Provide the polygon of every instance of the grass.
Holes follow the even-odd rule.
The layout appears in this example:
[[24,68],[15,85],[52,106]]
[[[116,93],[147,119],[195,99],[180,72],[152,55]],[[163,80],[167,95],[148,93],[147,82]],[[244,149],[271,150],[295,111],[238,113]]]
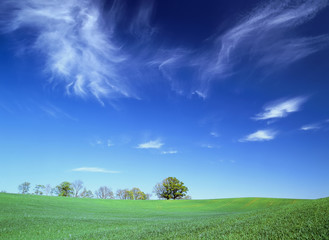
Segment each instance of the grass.
[[329,198],[314,200],[255,198],[219,199],[211,200],[147,201],[112,200],[86,199],[8,194],[0,193],[0,239],[134,239],[329,239]]

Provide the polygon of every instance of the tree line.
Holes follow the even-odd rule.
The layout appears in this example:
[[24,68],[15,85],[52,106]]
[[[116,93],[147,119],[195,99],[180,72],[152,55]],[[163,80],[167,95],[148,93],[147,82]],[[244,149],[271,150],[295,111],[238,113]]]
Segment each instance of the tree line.
[[[81,180],[77,180],[73,182],[64,181],[55,187],[51,187],[49,184],[45,185],[35,185],[32,194],[39,195],[44,195],[53,196],[53,195],[65,197],[88,198],[111,199],[134,200],[149,200],[152,195],[148,193],[143,192],[140,188],[136,187],[129,189],[118,189],[114,195],[112,189],[106,186],[99,187],[94,193],[86,188]],[[191,199],[191,197],[187,195],[188,189],[181,181],[174,177],[169,177],[160,182],[155,185],[153,191],[158,198],[161,199],[173,200],[180,199]],[[28,182],[24,182],[18,186],[19,193],[24,194],[30,194],[31,184]]]

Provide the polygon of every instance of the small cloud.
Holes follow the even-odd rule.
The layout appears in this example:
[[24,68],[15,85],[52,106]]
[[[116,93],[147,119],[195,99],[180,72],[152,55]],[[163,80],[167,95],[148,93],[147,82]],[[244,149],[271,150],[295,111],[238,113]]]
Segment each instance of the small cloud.
[[110,147],[114,146],[114,145],[111,140],[108,139],[107,142],[107,146]]
[[197,90],[193,92],[193,94],[198,96],[202,98],[202,99],[206,99],[207,97],[206,93],[205,93],[201,91]]
[[158,149],[160,148],[165,144],[163,143],[159,140],[153,140],[155,141],[151,141],[144,143],[138,145],[137,148],[144,149]]
[[305,125],[300,128],[300,130],[307,131],[312,130],[316,130],[321,128],[320,124],[307,124],[309,125]]
[[201,147],[205,148],[209,148],[210,149],[214,148],[212,145],[208,144],[202,144]]
[[300,129],[300,130],[307,131],[313,130],[317,130],[327,127],[325,126],[329,123],[329,119],[327,119],[325,120],[309,124],[303,125]]
[[221,147],[217,145],[207,144],[201,144],[201,147],[204,148],[212,149],[216,148],[220,148]]
[[250,134],[243,138],[238,141],[243,142],[249,142],[249,141],[253,142],[258,141],[266,141],[273,140],[275,137],[277,133],[275,131],[269,130],[259,130],[255,132],[251,134]]
[[176,154],[179,152],[176,150],[171,150],[167,151],[162,151],[161,154]]
[[103,168],[93,167],[80,167],[82,168],[78,168],[72,169],[72,171],[79,172],[87,172],[104,173],[112,173],[110,174],[120,173],[119,171],[115,171],[109,170]]
[[217,138],[218,136],[219,138],[219,134],[216,132],[212,131],[211,133],[210,131],[210,135]]
[[252,119],[256,120],[263,120],[279,118],[287,117],[290,113],[299,111],[299,110],[301,106],[307,99],[306,97],[296,97],[286,100],[280,100],[273,103],[271,103],[264,107],[264,111],[258,114]]

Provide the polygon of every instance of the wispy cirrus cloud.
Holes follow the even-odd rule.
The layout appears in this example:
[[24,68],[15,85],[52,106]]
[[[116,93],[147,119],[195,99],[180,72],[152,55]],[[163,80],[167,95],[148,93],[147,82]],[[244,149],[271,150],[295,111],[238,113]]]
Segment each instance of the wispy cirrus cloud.
[[246,16],[239,20],[224,32],[214,34],[207,39],[206,43],[192,49],[187,46],[174,46],[166,43],[170,39],[160,39],[155,35],[162,30],[152,22],[152,16],[157,12],[152,0],[140,1],[133,13],[127,14],[128,2],[116,0],[111,5],[102,0],[71,0],[67,1],[53,0],[46,1],[40,0],[1,0],[0,5],[0,27],[3,32],[11,33],[27,29],[33,33],[27,42],[26,49],[42,53],[45,57],[45,68],[55,86],[64,86],[66,93],[86,97],[93,96],[101,102],[103,98],[131,97],[139,98],[139,92],[145,82],[155,82],[153,73],[160,74],[169,82],[171,89],[178,94],[190,96],[194,94],[202,98],[206,98],[212,81],[229,77],[236,73],[241,63],[246,63],[255,68],[269,67],[273,69],[287,66],[320,50],[329,45],[329,35],[307,36],[297,36],[294,31],[298,26],[307,22],[316,16],[319,11],[328,6],[328,0],[283,0],[269,1],[257,7]]
[[272,140],[276,137],[277,133],[276,131],[270,130],[259,130],[246,136],[240,139],[239,142],[259,142]]
[[77,119],[73,117],[69,114],[67,113],[63,110],[56,106],[52,104],[48,103],[49,104],[40,105],[39,108],[45,113],[49,116],[53,118],[59,119],[60,118],[66,118],[72,120],[77,121]]
[[301,105],[307,101],[307,97],[305,97],[299,96],[301,97],[297,97],[288,99],[278,100],[274,102],[268,104],[264,107],[264,111],[258,114],[252,119],[256,120],[265,120],[269,119],[282,118],[286,117],[291,113],[299,111],[301,107]]
[[[187,68],[194,69],[195,73],[191,80],[187,89],[191,94],[197,93],[204,98],[207,97],[212,80],[225,79],[239,72],[241,68],[241,63],[248,64],[248,68],[261,69],[266,67],[266,72],[271,72],[284,67],[323,49],[329,46],[329,34],[314,36],[298,36],[295,31],[297,27],[309,21],[317,15],[320,11],[328,6],[328,0],[294,1],[288,0],[278,1],[268,1],[261,4],[223,33],[216,34],[211,38],[206,41],[207,45],[193,50],[188,49],[183,52],[179,48],[171,50],[172,54],[159,65],[160,69],[169,80],[176,79],[182,68]],[[173,84],[175,91],[179,92],[183,92],[184,87]]]
[[319,129],[322,127],[318,124],[317,123],[313,124],[310,124],[304,125],[299,129],[304,131],[315,130]]
[[79,172],[86,172],[103,173],[108,173],[113,174],[120,173],[120,171],[107,170],[107,169],[96,167],[80,167],[82,168],[78,168],[72,169],[72,171]]
[[305,131],[313,131],[322,129],[327,127],[329,123],[329,120],[325,120],[317,122],[304,125],[300,128],[300,130]]
[[[2,8],[1,27],[4,32],[13,32],[24,29],[32,29],[35,37],[30,45],[24,47],[43,53],[45,57],[45,70],[51,74],[51,79],[55,84],[60,83],[64,85],[67,93],[84,97],[92,95],[98,99],[124,96],[129,97],[134,97],[134,92],[128,79],[125,73],[130,60],[128,56],[122,49],[122,44],[117,42],[117,33],[115,29],[119,18],[123,13],[119,1],[114,1],[112,7],[107,14],[104,14],[103,1],[96,1],[88,0],[82,1],[74,0],[66,1],[54,0],[46,1],[38,0],[14,1],[4,0],[0,4],[0,8]],[[142,20],[144,12],[137,15],[137,26],[133,27],[135,33],[141,30]]]
[[164,144],[161,140],[157,139],[158,140],[153,140],[148,142],[142,143],[137,146],[137,148],[142,149],[157,149],[161,148]]
[[294,29],[300,25],[312,19],[319,11],[328,6],[328,0],[297,1],[283,0],[285,1],[273,1],[264,3],[257,7],[245,17],[237,24],[223,34],[217,37],[214,43],[214,49],[216,53],[210,64],[207,65],[203,74],[204,78],[208,79],[214,76],[226,77],[234,73],[236,65],[242,61],[246,56],[257,66],[270,66],[272,70],[276,66],[280,67],[286,66],[319,50],[328,45],[329,35],[325,35],[308,37],[297,37],[292,34]]

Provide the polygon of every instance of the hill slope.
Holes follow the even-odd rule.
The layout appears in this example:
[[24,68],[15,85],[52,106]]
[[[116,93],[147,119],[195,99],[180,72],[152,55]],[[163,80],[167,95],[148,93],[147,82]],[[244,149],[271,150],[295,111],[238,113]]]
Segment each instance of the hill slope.
[[100,200],[96,199],[81,199],[11,194],[0,194],[0,239],[242,239],[328,239],[329,233],[329,198],[314,200],[275,199],[265,198],[247,198],[203,200],[157,201]]

